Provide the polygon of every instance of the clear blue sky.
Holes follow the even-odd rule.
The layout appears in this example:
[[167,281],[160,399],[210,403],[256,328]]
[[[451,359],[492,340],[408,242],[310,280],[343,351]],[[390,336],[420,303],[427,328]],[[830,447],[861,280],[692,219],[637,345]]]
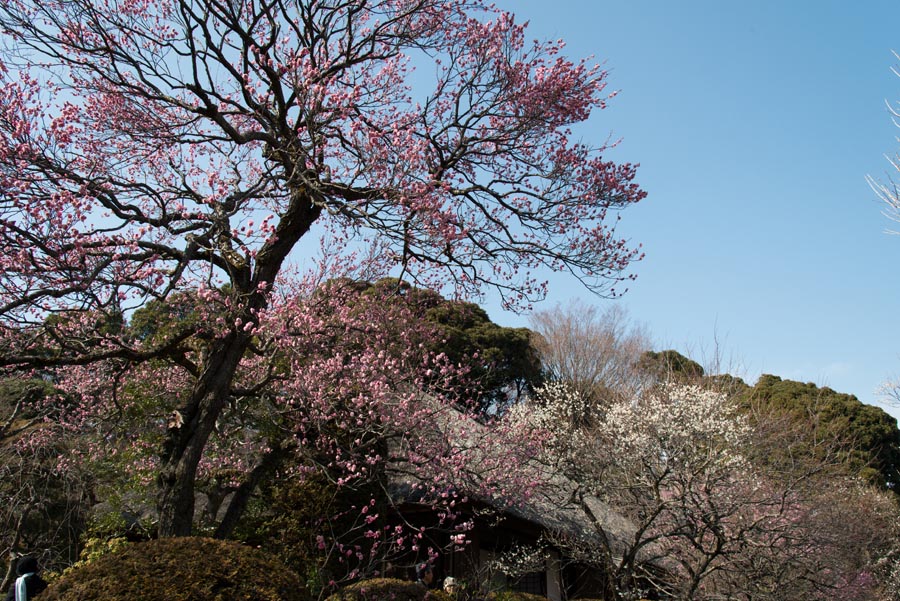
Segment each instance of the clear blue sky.
[[[864,176],[884,176],[890,167],[883,156],[900,148],[884,101],[900,99],[900,79],[891,74],[892,49],[900,50],[900,2],[762,1],[503,0],[497,5],[530,22],[529,38],[565,38],[570,57],[593,55],[610,70],[610,86],[621,91],[607,110],[595,113],[584,137],[604,141],[610,133],[624,140],[608,157],[641,164],[638,180],[650,195],[641,205],[625,211],[620,231],[645,247],[647,257],[633,268],[638,277],[622,300],[632,318],[647,325],[660,348],[676,348],[700,360],[711,355],[716,337],[733,371],[753,383],[761,372],[814,383],[857,395],[863,402],[876,403],[875,389],[884,379],[900,374],[900,278],[894,268],[900,255],[900,237],[885,234],[890,225]],[[601,304],[571,281],[554,277],[546,308],[576,296]],[[492,303],[486,305],[493,319],[507,325],[526,325],[524,317],[503,313]]]

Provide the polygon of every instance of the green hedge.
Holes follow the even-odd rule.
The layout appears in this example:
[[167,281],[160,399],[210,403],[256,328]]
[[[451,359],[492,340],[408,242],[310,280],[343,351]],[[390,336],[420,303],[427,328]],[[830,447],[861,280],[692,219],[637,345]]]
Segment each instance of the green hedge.
[[[422,586],[416,583],[403,580],[387,578],[377,578],[357,582],[346,587],[330,596],[326,601],[379,601],[383,600],[404,601],[453,601],[453,597],[440,590],[427,590]],[[546,601],[546,597],[532,594],[516,592],[500,592],[488,594],[487,601]]]
[[68,573],[53,583],[41,597],[42,601],[269,601],[310,601],[310,596],[302,587],[298,576],[269,554],[234,542],[195,537],[163,539],[132,544]]
[[423,586],[414,582],[390,578],[375,578],[357,582],[347,586],[328,597],[327,601],[374,601],[378,600],[411,601],[423,601],[430,592]]

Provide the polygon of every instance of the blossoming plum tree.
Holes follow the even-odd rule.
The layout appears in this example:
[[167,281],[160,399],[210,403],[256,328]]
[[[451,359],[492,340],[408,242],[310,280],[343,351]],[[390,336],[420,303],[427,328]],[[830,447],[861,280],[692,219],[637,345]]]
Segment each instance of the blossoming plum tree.
[[774,443],[785,454],[807,441],[791,438],[795,431],[785,430],[763,436],[724,394],[694,385],[668,384],[636,398],[617,400],[601,411],[590,412],[590,400],[561,383],[551,383],[541,391],[537,408],[515,410],[513,416],[550,435],[545,458],[572,482],[564,506],[576,506],[593,519],[594,532],[574,536],[567,532],[554,533],[553,541],[576,560],[608,570],[610,599],[636,599],[652,588],[677,599],[760,598],[872,598],[880,585],[877,574],[881,559],[893,557],[896,507],[890,495],[851,478],[839,478],[828,468],[835,455],[812,462],[773,466],[757,459],[774,454]]
[[[187,391],[178,397],[179,427],[166,430],[159,476],[160,534],[189,534],[194,507],[194,484],[208,441],[226,405],[252,398],[235,389],[263,323],[280,311],[290,254],[318,223],[332,230],[342,246],[354,241],[404,278],[470,295],[493,285],[510,305],[525,305],[547,291],[531,274],[539,266],[570,272],[595,291],[612,292],[640,253],[615,235],[616,211],[645,196],[633,181],[635,167],[603,159],[603,149],[572,141],[570,128],[607,102],[605,71],[562,57],[562,43],[527,42],[524,24],[478,0],[285,1],[281,0],[165,0],[158,2],[90,0],[11,0],[0,5],[2,44],[0,99],[0,313],[2,364],[17,368],[86,366],[102,360],[135,366],[162,358],[172,374],[156,374],[154,382],[184,381]],[[216,300],[224,310],[177,335],[157,342],[124,337],[121,330],[96,328],[103,316],[128,316],[134,309],[184,290],[196,290],[200,300]],[[207,341],[202,353],[185,353],[183,343],[201,328]],[[53,312],[67,315],[62,322],[47,322]]]
[[[61,404],[50,400],[55,392],[50,384],[41,380],[11,380],[0,380],[0,495],[0,523],[2,527],[0,538],[0,558],[13,558],[29,553],[39,554],[46,569],[59,569],[72,561],[71,550],[77,545],[77,529],[67,526],[84,520],[89,505],[90,475],[78,470],[57,470],[55,458],[68,451],[70,439],[54,410]],[[9,561],[0,583],[0,590],[7,590],[16,577],[14,561]]]
[[[616,400],[603,412],[588,412],[584,406],[588,400],[560,383],[547,387],[542,396],[543,409],[527,419],[538,419],[553,434],[549,459],[575,483],[571,499],[594,519],[595,528],[601,536],[588,538],[608,542],[600,545],[571,540],[567,546],[590,548],[610,568],[612,589],[608,592],[618,599],[630,599],[651,582],[655,588],[670,589],[671,583],[656,577],[667,569],[679,590],[668,590],[680,598],[693,598],[715,561],[739,541],[726,533],[737,518],[746,498],[737,491],[741,477],[749,473],[738,449],[748,427],[728,409],[721,395],[693,386],[668,385],[641,398]],[[621,532],[611,532],[609,523],[592,509],[590,497],[600,499],[627,519],[630,525]],[[564,536],[557,543],[567,545]]]

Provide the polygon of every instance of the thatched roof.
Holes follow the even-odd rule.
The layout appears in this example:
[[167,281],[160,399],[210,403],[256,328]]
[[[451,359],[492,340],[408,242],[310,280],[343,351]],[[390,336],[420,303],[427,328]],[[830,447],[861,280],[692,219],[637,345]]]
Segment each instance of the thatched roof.
[[[521,498],[501,498],[479,490],[478,482],[471,482],[471,476],[479,472],[478,461],[484,462],[488,469],[496,469],[495,459],[507,452],[516,453],[517,449],[505,449],[488,435],[488,426],[453,408],[437,405],[438,401],[431,399],[422,399],[425,403],[435,404],[434,419],[430,420],[431,435],[455,442],[459,447],[470,451],[470,469],[453,483],[455,491],[467,497],[470,501],[495,510],[500,514],[524,520],[547,534],[550,541],[563,539],[582,541],[588,547],[607,546],[613,555],[620,555],[636,529],[632,523],[601,500],[592,496],[578,497],[576,483],[535,458],[523,463],[519,469],[527,471],[527,479],[535,483]],[[415,505],[428,504],[426,485],[403,459],[401,451],[396,448],[389,472],[389,493],[395,505]]]

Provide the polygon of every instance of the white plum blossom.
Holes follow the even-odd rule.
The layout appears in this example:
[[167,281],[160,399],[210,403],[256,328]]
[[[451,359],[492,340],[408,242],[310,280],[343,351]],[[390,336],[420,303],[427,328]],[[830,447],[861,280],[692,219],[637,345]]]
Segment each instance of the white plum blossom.
[[[683,581],[695,591],[719,554],[719,534],[734,527],[742,496],[736,490],[754,480],[749,462],[739,452],[750,438],[751,427],[723,393],[692,385],[665,383],[633,399],[615,400],[609,404],[592,403],[564,383],[551,383],[538,390],[534,403],[511,411],[510,418],[545,432],[544,460],[565,476],[572,486],[568,501],[593,516],[594,535],[571,540],[575,551],[612,562],[611,576],[615,583],[617,599],[631,598],[662,563],[675,572],[685,569]],[[558,536],[557,543],[566,544],[567,536]]]
[[709,467],[711,461],[725,468],[743,461],[738,450],[751,431],[745,416],[738,415],[724,394],[695,385],[667,383],[639,398],[617,401],[603,408],[594,406],[581,394],[562,382],[553,382],[541,387],[536,394],[536,402],[514,407],[508,417],[533,430],[537,428],[546,432],[548,459],[565,464],[578,473],[582,482],[595,479],[600,493],[604,487],[601,475],[609,476],[608,470],[614,466],[637,469],[655,464],[662,465],[678,461],[703,462]]
[[724,394],[697,386],[668,383],[640,399],[614,403],[599,420],[594,434],[606,439],[611,445],[608,452],[620,462],[648,461],[655,457],[661,462],[699,460],[731,463],[740,460],[738,450],[751,431],[745,416],[737,415]]

